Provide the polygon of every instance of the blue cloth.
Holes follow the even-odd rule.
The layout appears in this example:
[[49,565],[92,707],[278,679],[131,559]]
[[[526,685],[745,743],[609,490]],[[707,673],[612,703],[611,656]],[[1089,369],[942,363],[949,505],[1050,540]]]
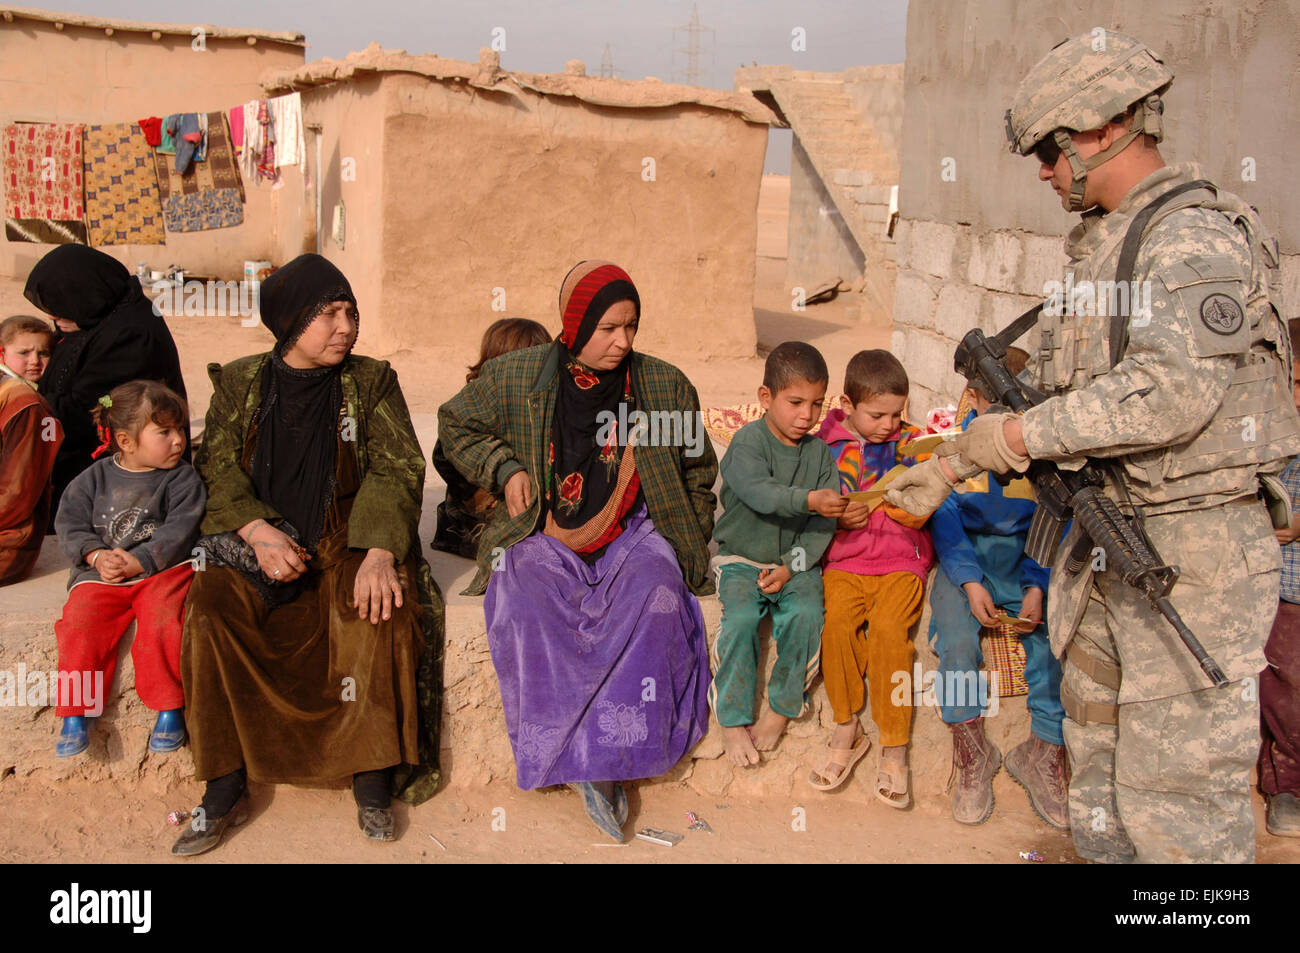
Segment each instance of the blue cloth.
[[[1300,603],[1300,540],[1282,546],[1283,560],[1280,595],[1282,600],[1293,603]],[[1295,513],[1300,516],[1300,457],[1296,457],[1286,467],[1280,477],[1290,496]]]
[[174,137],[176,150],[175,171],[182,175],[187,171],[197,152],[201,142],[192,142],[182,137],[188,134],[197,134],[201,132],[197,112],[167,116],[166,129]]
[[[987,474],[988,492],[950,493],[931,518],[930,527],[934,547],[942,569],[950,582],[958,589],[967,582],[978,582],[985,573],[977,557],[972,537],[982,535],[1017,538],[1022,552],[1037,504],[1034,500],[1004,497],[1004,488]],[[1027,556],[1015,568],[1022,592],[1032,586],[1047,591],[1049,571]],[[962,430],[967,427],[976,415],[973,411],[962,421]]]
[[[952,583],[946,573],[937,573],[931,590],[930,642],[940,661],[934,689],[943,722],[953,724],[971,720],[980,714],[979,694],[992,691],[991,684],[977,694],[970,689],[978,686],[979,668],[983,658],[979,640],[980,624],[973,616],[964,590]],[[1028,687],[1028,707],[1031,718],[1031,731],[1042,740],[1055,745],[1065,744],[1061,728],[1065,712],[1060,700],[1061,667],[1051,650],[1046,622],[1021,637],[1026,656],[1025,677]],[[995,604],[1018,616],[1022,602],[1020,564],[1023,557],[1023,537],[976,535],[967,540],[982,573],[978,580],[989,592]]]

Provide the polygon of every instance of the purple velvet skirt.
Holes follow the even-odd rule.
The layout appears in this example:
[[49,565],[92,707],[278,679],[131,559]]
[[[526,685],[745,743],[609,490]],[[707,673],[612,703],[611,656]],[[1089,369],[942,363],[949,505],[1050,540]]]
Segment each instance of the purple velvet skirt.
[[485,600],[487,633],[516,764],[518,787],[528,789],[571,782],[622,780],[659,776],[673,767],[704,735],[708,726],[707,692],[710,680],[704,622],[698,602],[686,586],[674,552],[641,506],[630,516],[625,530],[591,566],[557,540],[538,532],[505,551],[490,579]]

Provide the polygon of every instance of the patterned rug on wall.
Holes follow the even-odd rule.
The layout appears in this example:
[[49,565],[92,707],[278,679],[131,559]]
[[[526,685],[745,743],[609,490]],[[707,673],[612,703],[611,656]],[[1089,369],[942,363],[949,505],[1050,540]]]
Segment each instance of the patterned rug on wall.
[[174,172],[174,157],[156,152],[154,158],[162,199],[162,208],[166,229],[170,232],[185,232],[235,226],[243,223],[244,191],[232,145],[228,123],[223,111],[207,113],[208,142],[205,162],[192,162],[185,175]]
[[13,123],[4,126],[3,167],[5,202],[5,232],[7,240],[56,244],[86,242],[83,199],[82,123]]
[[134,123],[86,125],[84,135],[85,203],[87,234],[90,245],[141,244],[165,244],[163,217],[153,152],[138,124]]

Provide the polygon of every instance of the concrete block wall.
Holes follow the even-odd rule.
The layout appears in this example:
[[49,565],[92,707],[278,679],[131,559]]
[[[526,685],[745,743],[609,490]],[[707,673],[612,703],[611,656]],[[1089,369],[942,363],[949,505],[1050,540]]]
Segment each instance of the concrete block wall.
[[[1166,137],[1160,148],[1168,163],[1195,161],[1203,174],[1257,206],[1266,226],[1278,236],[1282,252],[1286,317],[1300,316],[1300,196],[1288,176],[1300,106],[1300,48],[1292,41],[1300,24],[1300,0],[1273,3],[1245,0],[1226,12],[1189,0],[1123,9],[1102,0],[1081,0],[1066,9],[1044,0],[998,0],[978,3],[909,5],[904,85],[904,115],[892,348],[912,377],[911,410],[914,420],[934,406],[957,402],[963,382],[952,370],[952,353],[960,336],[972,327],[997,331],[1042,297],[1045,282],[1060,279],[1065,263],[1063,237],[1079,218],[1062,210],[1054,192],[1036,179],[1037,164],[1007,152],[1002,116],[1021,77],[1060,39],[1101,27],[1137,36],[1160,54],[1177,77],[1166,99]],[[1268,97],[1252,93],[1263,76],[1271,77]],[[1244,176],[1245,157],[1250,157],[1253,176]],[[1279,129],[1291,129],[1289,146]]]

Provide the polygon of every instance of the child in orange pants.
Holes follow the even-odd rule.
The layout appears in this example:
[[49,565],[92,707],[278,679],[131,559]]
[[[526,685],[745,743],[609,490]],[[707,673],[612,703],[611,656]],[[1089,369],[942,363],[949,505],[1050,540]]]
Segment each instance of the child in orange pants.
[[[810,772],[809,783],[818,790],[832,790],[843,783],[870,745],[858,717],[868,697],[882,748],[874,790],[878,799],[893,808],[906,808],[911,802],[907,766],[912,711],[910,692],[897,692],[900,672],[909,681],[914,656],[910,630],[919,620],[923,608],[925,581],[935,553],[928,532],[920,528],[925,521],[885,503],[851,502],[838,520],[836,533],[823,559],[825,622],[822,638],[821,672],[836,723],[825,765]],[[839,473],[842,493],[866,491],[898,464],[913,464],[917,458],[900,456],[898,446],[921,433],[901,420],[910,382],[900,362],[886,350],[870,350],[856,353],[847,367],[843,407],[828,414],[817,435],[828,444]]]

